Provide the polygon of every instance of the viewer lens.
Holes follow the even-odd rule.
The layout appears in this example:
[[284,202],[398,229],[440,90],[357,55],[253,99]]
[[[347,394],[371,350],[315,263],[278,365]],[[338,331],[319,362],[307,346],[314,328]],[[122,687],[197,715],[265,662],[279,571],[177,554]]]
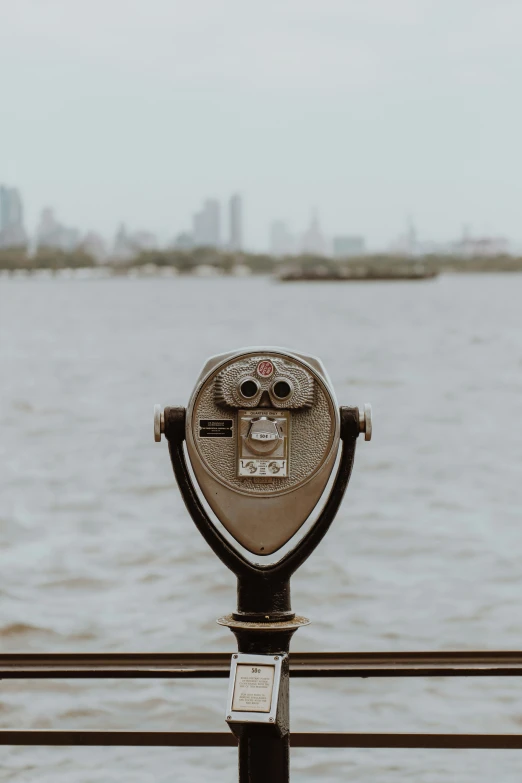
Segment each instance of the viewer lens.
[[253,380],[248,379],[242,382],[240,386],[240,390],[241,394],[244,398],[249,399],[255,397],[257,393],[259,388],[257,383]]
[[276,382],[273,387],[273,392],[276,397],[281,400],[286,399],[290,395],[291,391],[291,385],[286,381],[282,380]]

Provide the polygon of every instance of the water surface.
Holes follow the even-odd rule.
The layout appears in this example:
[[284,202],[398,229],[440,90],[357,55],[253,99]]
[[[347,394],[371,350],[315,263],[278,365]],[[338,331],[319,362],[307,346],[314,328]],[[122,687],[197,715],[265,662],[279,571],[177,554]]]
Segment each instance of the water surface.
[[[174,482],[166,447],[152,442],[152,406],[186,404],[201,365],[209,355],[248,345],[283,345],[322,357],[342,404],[373,403],[375,436],[370,444],[359,441],[353,477],[341,512],[321,546],[293,579],[293,607],[313,620],[294,637],[293,650],[522,649],[522,551],[522,275],[447,276],[427,282],[279,284],[266,279],[0,279],[0,644],[2,651],[133,651],[234,650],[233,636],[214,621],[235,606],[234,578],[208,549],[188,517]],[[293,730],[522,731],[522,705],[516,680],[297,680],[292,683]],[[227,681],[70,681],[0,682],[0,726],[18,728],[225,729],[223,718]],[[3,748],[0,780],[34,783],[139,783],[232,783],[237,777],[234,749],[159,749]],[[457,783],[519,782],[522,776],[522,754],[514,751],[298,750],[292,753],[293,781]]]

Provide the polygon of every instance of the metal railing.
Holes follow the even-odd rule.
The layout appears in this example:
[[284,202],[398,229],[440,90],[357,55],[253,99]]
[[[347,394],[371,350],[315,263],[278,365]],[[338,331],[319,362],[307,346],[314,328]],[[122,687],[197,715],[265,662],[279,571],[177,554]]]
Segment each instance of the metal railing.
[[[177,678],[229,678],[231,653],[43,653],[0,654],[0,679],[12,679]],[[290,674],[291,678],[340,677],[361,678],[382,677],[522,677],[522,651],[452,651],[447,652],[351,653],[292,653],[290,657]],[[124,731],[80,730],[1,729],[0,745],[108,746],[187,747],[236,747],[238,740],[231,732]],[[508,749],[522,749],[522,733],[478,733],[318,732],[291,732],[292,747],[355,748]]]

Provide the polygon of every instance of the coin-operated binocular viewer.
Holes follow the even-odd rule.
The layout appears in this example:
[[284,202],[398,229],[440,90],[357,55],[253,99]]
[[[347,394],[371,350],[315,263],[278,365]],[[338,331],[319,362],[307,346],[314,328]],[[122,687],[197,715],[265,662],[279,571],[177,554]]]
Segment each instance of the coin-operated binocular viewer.
[[362,433],[371,440],[371,408],[338,407],[328,375],[319,359],[277,348],[250,349],[214,356],[204,365],[187,408],[155,406],[154,439],[167,438],[174,472],[187,509],[203,537],[218,556],[236,574],[238,587],[237,610],[217,621],[229,627],[237,637],[239,654],[233,656],[226,717],[230,727],[239,739],[240,781],[277,783],[288,780],[289,726],[288,685],[288,653],[291,636],[299,626],[310,622],[291,611],[290,578],[325,536],[341,503],[351,473],[357,437]]

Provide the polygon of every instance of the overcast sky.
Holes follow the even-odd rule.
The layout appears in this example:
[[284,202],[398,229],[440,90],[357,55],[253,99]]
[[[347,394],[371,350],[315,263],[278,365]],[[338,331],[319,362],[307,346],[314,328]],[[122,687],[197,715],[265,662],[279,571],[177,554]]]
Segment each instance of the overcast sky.
[[165,239],[190,226],[191,214],[206,195],[224,199],[236,189],[245,197],[247,242],[251,247],[266,248],[270,220],[284,217],[295,230],[302,229],[316,206],[327,234],[361,233],[372,246],[383,246],[402,231],[408,214],[413,215],[421,238],[443,239],[458,234],[465,222],[477,233],[505,234],[522,243],[522,2],[516,0],[172,0],[0,0],[0,182],[18,186],[23,193],[29,229],[34,229],[41,207],[52,204],[63,222],[111,236],[120,220],[133,229],[151,229]]

